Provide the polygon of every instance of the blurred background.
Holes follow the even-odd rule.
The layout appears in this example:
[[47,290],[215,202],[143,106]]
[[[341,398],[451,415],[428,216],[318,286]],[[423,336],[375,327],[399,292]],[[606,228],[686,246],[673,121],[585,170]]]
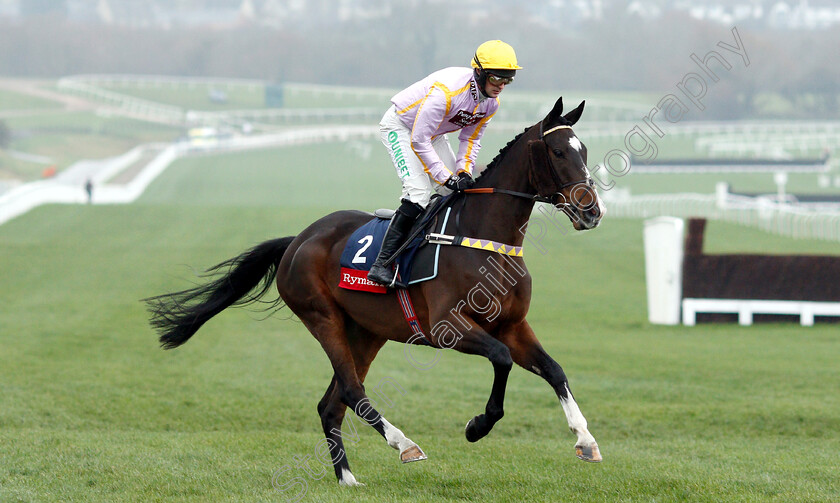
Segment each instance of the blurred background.
[[526,90],[570,89],[659,92],[670,87],[689,67],[688,54],[713,49],[708,46],[736,25],[745,38],[754,68],[728,78],[726,97],[709,104],[706,118],[836,118],[839,112],[836,92],[840,84],[840,58],[833,49],[840,45],[840,6],[830,0],[635,0],[554,0],[539,2],[492,0],[449,2],[430,0],[170,0],[0,0],[0,22],[2,27],[0,75],[51,78],[82,73],[128,73],[241,78],[340,85],[400,87],[443,66],[466,65],[478,42],[500,37],[515,47],[525,68],[515,88]]
[[[836,131],[829,121],[840,119],[840,28],[840,7],[829,1],[717,0],[553,1],[525,3],[503,0],[447,2],[374,0],[308,1],[284,0],[0,0],[0,189],[63,170],[77,160],[115,155],[143,142],[182,139],[195,127],[215,128],[192,133],[211,137],[221,129],[254,132],[292,124],[356,123],[374,126],[393,92],[442,67],[467,65],[477,44],[494,37],[514,45],[524,69],[505,93],[505,104],[494,123],[507,122],[512,131],[539,118],[560,94],[571,100],[587,99],[586,127],[595,132],[585,137],[590,148],[590,165],[601,162],[604,153],[624,145],[624,136],[690,73],[700,71],[690,56],[703,57],[712,50],[722,54],[733,67],[727,70],[713,60],[708,64],[721,80],[708,80],[701,110],[693,106],[656,142],[658,159],[720,157],[822,160],[836,149]],[[750,121],[752,126],[716,139],[717,129],[687,130],[686,122]],[[789,181],[799,192],[825,192],[836,181],[811,173],[806,187],[796,188],[798,180]],[[717,45],[719,41],[736,47],[732,29],[740,35],[749,64]],[[777,191],[779,185],[766,176],[758,187],[734,187],[743,191]],[[508,132],[484,142],[492,147],[504,144]],[[291,119],[289,108],[310,110]],[[622,186],[638,189],[628,176]],[[245,109],[252,114],[217,113]],[[833,170],[833,160],[817,169]]]
[[[445,351],[434,371],[423,373],[406,364],[402,345],[386,344],[366,381],[397,380],[405,391],[385,414],[425,449],[431,460],[402,467],[372,429],[363,429],[349,456],[364,491],[341,492],[330,476],[309,482],[308,501],[837,501],[840,439],[837,318],[840,313],[840,155],[840,4],[818,0],[461,0],[0,0],[0,501],[280,501],[271,475],[309,454],[322,438],[315,409],[333,372],[319,344],[286,309],[274,316],[233,309],[213,319],[183,349],[161,352],[141,299],[201,283],[196,273],[263,240],[295,234],[335,209],[396,207],[401,186],[378,135],[378,123],[394,93],[441,67],[467,66],[478,44],[494,38],[511,43],[523,68],[501,96],[501,108],[487,129],[478,162],[485,165],[515,136],[544,117],[561,95],[567,111],[587,101],[574,133],[588,148],[588,167],[599,180],[608,211],[599,228],[581,234],[548,227],[539,249],[526,242],[525,259],[534,279],[528,319],[547,351],[561,363],[607,462],[595,467],[577,462],[558,401],[545,382],[519,368],[510,374],[505,419],[478,445],[464,442],[462,425],[485,405],[492,370],[485,360]],[[756,255],[824,255],[834,268],[809,270],[805,303],[772,270],[803,278],[781,260],[764,269],[739,268],[738,284],[760,285],[747,300],[773,290],[782,301],[754,317],[739,305],[714,320],[702,309],[680,325],[683,219],[696,217],[709,221],[691,248],[695,262],[727,253],[750,265]],[[642,239],[652,217],[679,217],[665,238]],[[726,265],[694,273],[706,284],[732,286]],[[647,272],[656,270],[665,294],[657,302]],[[658,321],[648,310],[658,306],[668,311]],[[532,218],[545,218],[547,207],[538,205]]]

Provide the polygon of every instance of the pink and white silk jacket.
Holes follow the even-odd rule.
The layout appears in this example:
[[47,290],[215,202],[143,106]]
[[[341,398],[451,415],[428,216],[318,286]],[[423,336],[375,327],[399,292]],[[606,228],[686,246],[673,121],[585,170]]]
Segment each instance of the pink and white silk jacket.
[[[413,150],[422,162],[426,171],[439,183],[443,183],[454,173],[465,171],[471,174],[480,148],[480,140],[488,123],[499,107],[499,98],[487,98],[479,91],[471,68],[449,67],[433,73],[395,95],[391,100],[404,125],[411,131],[411,144]],[[460,130],[456,166],[445,166],[433,148],[431,141],[436,136]]]

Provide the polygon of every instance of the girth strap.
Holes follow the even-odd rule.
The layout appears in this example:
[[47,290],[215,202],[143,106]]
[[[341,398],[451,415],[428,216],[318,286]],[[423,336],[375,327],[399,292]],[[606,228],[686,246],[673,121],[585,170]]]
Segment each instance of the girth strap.
[[427,346],[433,346],[424,333],[417,317],[407,289],[399,288],[397,292],[398,299],[405,318],[413,334],[406,343]]

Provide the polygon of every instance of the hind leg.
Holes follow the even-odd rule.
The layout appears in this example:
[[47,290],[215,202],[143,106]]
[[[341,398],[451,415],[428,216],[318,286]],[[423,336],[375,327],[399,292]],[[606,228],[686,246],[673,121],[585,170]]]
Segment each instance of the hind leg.
[[[347,407],[341,400],[341,394],[339,390],[338,377],[334,376],[318,406],[318,411],[330,450],[335,472],[340,485],[350,486],[359,484],[351,472],[344,449],[342,425]],[[350,341],[358,378],[363,384],[370,366],[377,353],[385,343],[385,339],[376,339],[369,334],[360,334],[357,329]],[[348,420],[346,432],[357,440],[358,436],[353,420]]]
[[391,424],[383,416],[379,415],[379,424],[382,430],[375,424],[371,424],[372,412],[378,414],[366,394],[363,384],[371,363],[380,349],[385,344],[385,339],[378,338],[354,323],[351,323],[351,328],[348,332],[348,342],[353,354],[356,373],[363,396],[354,405],[346,404],[352,407],[357,416],[363,418],[377,430],[386,440],[388,445],[400,452],[400,458],[403,463],[427,459],[425,455],[416,444],[405,436],[402,431]]
[[385,438],[388,444],[399,451],[402,462],[426,459],[425,455],[419,447],[389,422],[374,408],[366,394],[362,383],[370,364],[384,341],[371,339],[370,333],[359,333],[350,344],[345,319],[336,307],[319,311],[295,311],[301,320],[321,344],[332,364],[335,372],[333,379],[318,408],[339,483],[343,485],[358,485],[350,469],[341,439],[340,427],[345,413],[345,407],[349,407]]
[[[345,452],[342,436],[341,426],[346,411],[346,407],[339,398],[337,377],[334,376],[325,394],[318,405],[318,412],[330,452],[332,462],[337,479],[340,485],[347,486],[359,485],[351,471]],[[353,431],[355,437],[355,427]]]

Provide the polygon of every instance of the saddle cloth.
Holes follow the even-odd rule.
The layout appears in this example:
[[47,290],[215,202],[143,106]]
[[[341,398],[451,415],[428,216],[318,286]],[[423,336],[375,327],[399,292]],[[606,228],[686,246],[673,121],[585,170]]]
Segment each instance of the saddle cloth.
[[[340,258],[341,276],[339,287],[346,289],[378,293],[386,293],[388,288],[367,280],[367,274],[379,253],[390,220],[376,216],[351,234]],[[440,244],[430,244],[425,238],[427,232],[423,231],[416,236],[396,260],[397,272],[401,281],[407,284],[413,284],[433,279],[437,276]],[[445,230],[451,208],[447,208],[427,225],[427,230]],[[422,215],[417,221],[422,223]],[[416,230],[412,229],[409,235]]]

